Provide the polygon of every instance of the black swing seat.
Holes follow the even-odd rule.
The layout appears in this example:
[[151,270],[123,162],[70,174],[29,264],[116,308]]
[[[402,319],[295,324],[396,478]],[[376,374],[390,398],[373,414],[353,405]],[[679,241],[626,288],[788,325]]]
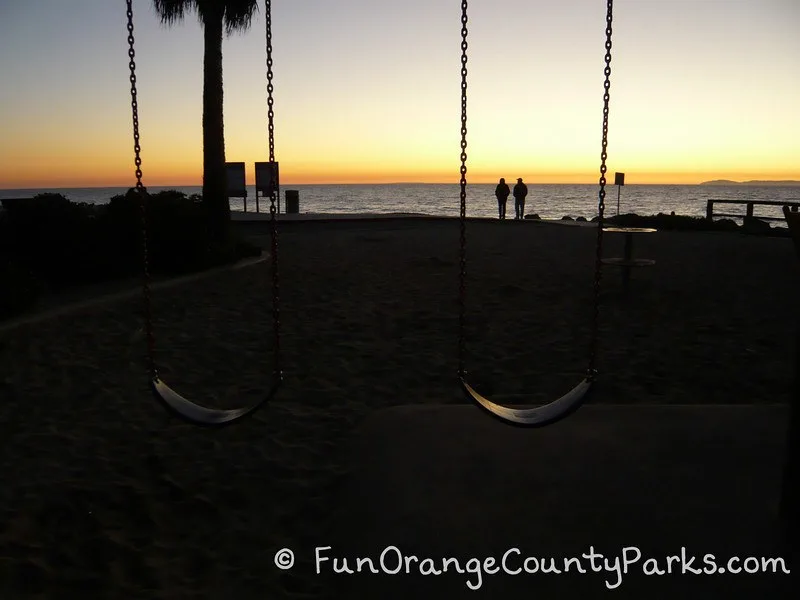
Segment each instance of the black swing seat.
[[460,383],[468,398],[492,415],[509,424],[530,427],[540,427],[554,423],[568,416],[578,409],[584,402],[593,384],[593,378],[587,376],[584,380],[563,396],[545,405],[526,408],[512,408],[498,404],[484,397],[468,384],[464,379],[460,377]]
[[158,377],[151,379],[151,388],[155,397],[171,413],[193,425],[220,428],[231,424],[251,415],[271,400],[279,388],[283,377],[277,376],[276,381],[266,396],[257,403],[244,407],[233,409],[212,409],[195,403],[183,397],[172,389]]

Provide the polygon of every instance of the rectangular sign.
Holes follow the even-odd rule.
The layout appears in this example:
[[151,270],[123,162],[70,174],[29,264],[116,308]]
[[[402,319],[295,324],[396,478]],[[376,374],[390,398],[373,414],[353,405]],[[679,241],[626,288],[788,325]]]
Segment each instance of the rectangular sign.
[[271,185],[274,169],[274,173],[276,188],[276,192],[280,190],[279,175],[279,162],[255,162],[255,177],[256,191],[263,196],[270,196],[271,190]]
[[625,173],[617,172],[615,172],[615,180],[614,185],[620,186],[624,186],[624,183]]
[[247,194],[245,178],[245,162],[226,162],[227,182],[227,193],[228,197],[241,198],[246,198]]

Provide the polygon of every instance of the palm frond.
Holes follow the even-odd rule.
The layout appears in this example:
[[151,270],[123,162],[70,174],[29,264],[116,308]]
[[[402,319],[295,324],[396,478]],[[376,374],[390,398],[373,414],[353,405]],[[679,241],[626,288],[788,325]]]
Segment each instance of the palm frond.
[[251,24],[253,16],[258,10],[258,0],[154,0],[154,2],[166,2],[172,4],[181,4],[196,9],[201,23],[216,21],[221,14],[226,34],[230,35],[237,31],[246,31]]
[[226,34],[229,35],[236,31],[245,32],[251,25],[254,14],[258,11],[259,4],[258,0],[225,0],[225,24]]
[[201,24],[217,16],[222,12],[226,35],[230,35],[237,31],[244,32],[250,27],[253,17],[259,8],[259,0],[153,0],[154,9],[164,24],[170,26],[183,20],[187,12],[196,11]]
[[183,21],[187,10],[192,10],[197,8],[195,0],[153,0],[153,6],[162,23],[170,26],[176,23]]

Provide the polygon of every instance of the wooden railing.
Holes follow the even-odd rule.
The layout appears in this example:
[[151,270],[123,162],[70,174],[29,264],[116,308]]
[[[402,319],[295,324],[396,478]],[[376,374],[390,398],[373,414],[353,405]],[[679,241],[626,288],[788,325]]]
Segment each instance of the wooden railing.
[[[796,201],[777,201],[755,200],[723,200],[709,199],[707,203],[706,218],[712,222],[715,216],[719,217],[750,218],[754,217],[754,205],[778,206],[777,207],[787,206],[791,207],[791,212],[797,212],[800,207],[800,202]],[[714,213],[714,204],[731,204],[746,205],[746,214],[718,213]],[[757,216],[758,219],[768,221],[784,221],[785,217],[777,217]]]

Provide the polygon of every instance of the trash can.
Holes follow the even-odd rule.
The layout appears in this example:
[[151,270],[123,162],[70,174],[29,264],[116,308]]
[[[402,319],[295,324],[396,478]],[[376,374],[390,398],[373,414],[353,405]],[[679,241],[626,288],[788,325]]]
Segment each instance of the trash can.
[[286,190],[285,194],[286,214],[299,214],[299,190]]

